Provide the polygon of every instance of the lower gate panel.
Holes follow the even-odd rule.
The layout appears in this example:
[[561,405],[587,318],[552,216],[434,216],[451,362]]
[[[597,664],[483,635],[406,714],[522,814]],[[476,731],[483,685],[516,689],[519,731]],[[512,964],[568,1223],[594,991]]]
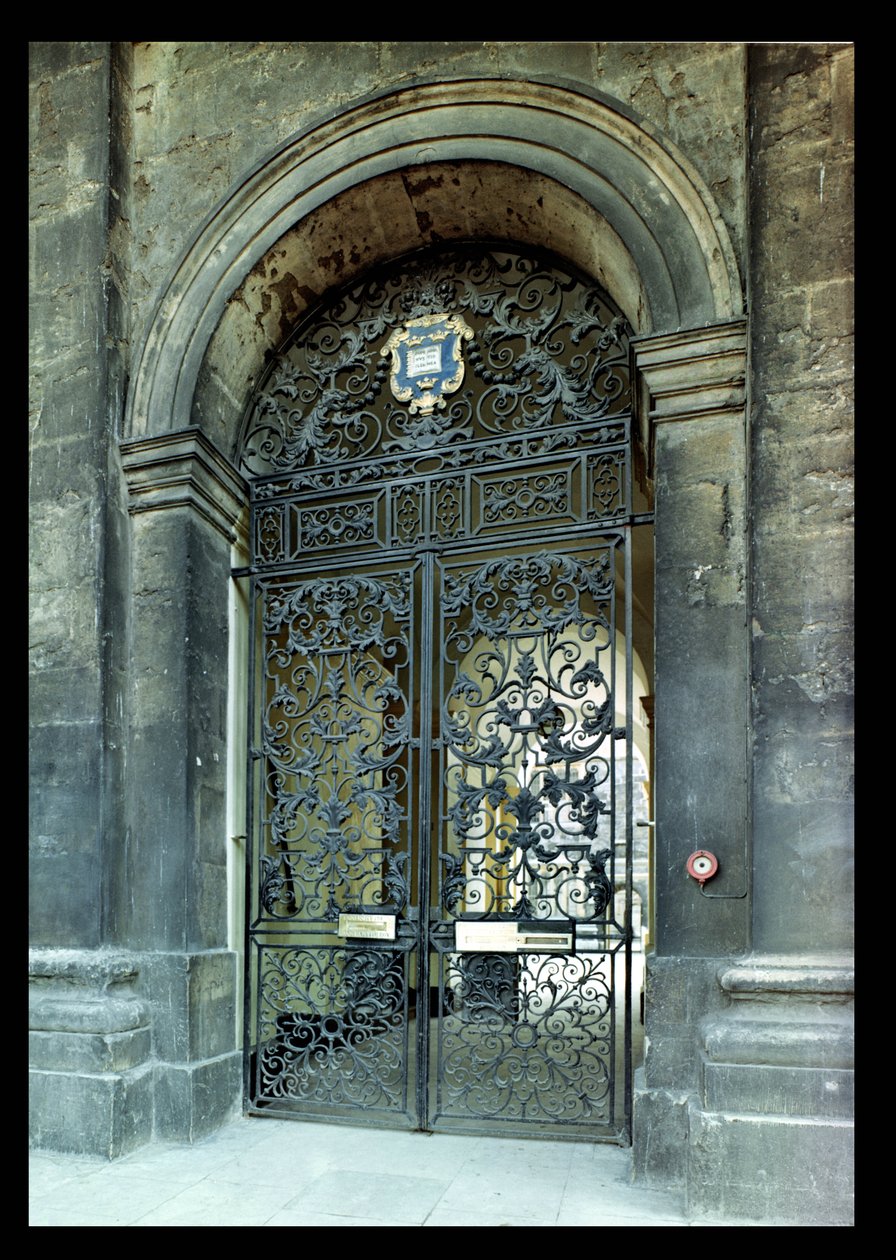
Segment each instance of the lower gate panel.
[[629,1129],[630,963],[631,714],[618,656],[617,583],[628,553],[627,537],[614,530],[597,537],[409,557],[258,580],[259,632],[256,721],[252,755],[254,858],[250,867],[249,1106],[256,1111],[425,1129],[625,1141]]
[[258,1012],[252,1090],[256,1105],[267,1110],[285,1104],[289,1111],[329,1117],[343,1110],[351,1118],[361,1113],[414,1119],[408,1105],[410,1011],[407,951],[339,944],[263,945],[258,948],[257,973]]
[[614,955],[603,954],[555,955],[445,954],[440,959],[440,1013],[436,1050],[436,1094],[432,1128],[482,1128],[487,1132],[529,1133],[542,1131],[553,1136],[596,1136],[610,1133],[617,1121],[616,1016],[613,1000]]

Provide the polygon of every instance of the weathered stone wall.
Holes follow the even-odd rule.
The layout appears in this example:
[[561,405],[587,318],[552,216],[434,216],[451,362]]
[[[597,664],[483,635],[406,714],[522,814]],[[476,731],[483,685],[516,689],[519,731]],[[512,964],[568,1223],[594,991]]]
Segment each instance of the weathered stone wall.
[[754,731],[754,949],[766,952],[849,949],[852,937],[852,495],[852,301],[853,59],[850,47],[755,47],[750,55],[752,156],[751,189],[752,432]]
[[568,81],[608,95],[675,140],[715,194],[738,252],[744,239],[744,47],[737,44],[459,43],[36,43],[31,50],[33,228],[31,470],[34,777],[32,925],[41,945],[121,941],[132,895],[122,804],[128,686],[130,567],[123,481],[114,436],[120,429],[123,387],[135,352],[177,260],[224,193],[287,137],[349,101],[417,79],[491,74]]
[[478,43],[140,43],[133,48],[133,308],[135,337],[143,330],[174,263],[219,200],[265,156],[294,133],[356,99],[418,79],[494,75],[526,79],[550,78],[601,92],[633,110],[659,133],[671,135],[717,198],[741,261],[745,230],[744,195],[745,146],[744,47],[739,44]]
[[751,955],[717,969],[723,1002],[700,1019],[698,1086],[688,1105],[686,1194],[690,1215],[844,1225],[852,1221],[853,1114],[852,941],[852,315],[852,52],[851,48],[789,45],[751,48],[749,62],[751,160],[749,309],[751,313],[750,435],[752,704]]
[[107,354],[108,274],[105,266],[108,188],[110,51],[108,43],[35,44],[31,59],[31,377],[29,407],[31,462],[29,485],[31,542],[31,767],[33,790],[31,813],[31,939],[46,945],[97,945],[104,935],[101,901],[103,836],[107,824],[105,707],[107,702],[105,569],[107,554],[105,519],[106,460],[117,417],[111,397]]

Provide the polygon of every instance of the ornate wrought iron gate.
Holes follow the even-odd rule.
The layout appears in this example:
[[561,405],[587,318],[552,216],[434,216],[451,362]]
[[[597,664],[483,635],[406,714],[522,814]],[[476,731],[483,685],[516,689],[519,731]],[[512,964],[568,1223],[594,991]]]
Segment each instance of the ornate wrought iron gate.
[[626,327],[601,293],[561,262],[500,245],[421,254],[338,295],[299,330],[273,365],[248,414],[243,462],[252,484],[253,686],[251,738],[246,1091],[250,1110],[415,1127],[626,1138],[630,1116],[631,698],[631,456]]

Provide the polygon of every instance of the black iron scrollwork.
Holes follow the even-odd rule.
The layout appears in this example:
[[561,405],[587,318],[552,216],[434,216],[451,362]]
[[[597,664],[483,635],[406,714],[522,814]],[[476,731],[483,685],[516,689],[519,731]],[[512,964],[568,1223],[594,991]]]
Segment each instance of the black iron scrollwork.
[[[628,390],[628,332],[624,319],[610,308],[599,290],[553,259],[499,247],[445,248],[423,259],[413,258],[343,290],[307,324],[300,325],[256,393],[244,427],[241,470],[249,476],[292,469],[334,466],[360,458],[438,448],[467,440],[516,435],[552,427],[602,421],[626,410]],[[379,356],[386,339],[412,317],[441,312],[461,314],[475,334],[466,352],[467,374],[461,394],[433,413],[418,415],[392,401],[388,388],[389,365]]]
[[394,1109],[401,1105],[406,1062],[406,988],[403,957],[398,954],[342,946],[334,948],[266,948],[263,953],[256,1088],[261,1098],[300,1100],[304,1103]]
[[[286,343],[259,384],[244,421],[240,468],[252,484],[251,556],[260,611],[254,681],[253,1096],[259,1106],[294,1106],[310,1116],[363,1109],[438,1118],[609,1128],[619,1112],[615,1093],[617,957],[628,926],[621,922],[620,840],[617,834],[617,577],[632,515],[627,323],[593,284],[567,263],[508,244],[447,245],[402,260],[327,297]],[[412,366],[430,391],[429,374],[443,370],[436,341],[455,315],[456,341],[442,395],[402,404]],[[543,953],[528,946],[482,945],[492,928],[535,932],[539,948],[556,926],[562,944]],[[430,1043],[432,1080],[416,1082],[416,1105],[409,1099],[415,1064],[408,1047]],[[471,948],[455,935],[456,920],[473,920]]]
[[442,888],[446,906],[484,915],[499,913],[522,919],[562,914],[593,920],[604,914],[613,891],[605,869],[613,850],[600,844],[601,820],[611,813],[606,791],[611,767],[603,746],[614,726],[613,697],[599,654],[613,655],[608,612],[614,582],[610,549],[581,558],[545,553],[494,560],[473,569],[457,566],[445,574],[442,604],[444,657],[449,676],[442,711],[445,819],[454,849],[442,856],[447,876]]
[[265,910],[272,916],[336,919],[340,912],[362,905],[404,907],[408,894],[406,854],[402,853],[411,736],[406,686],[410,652],[410,578],[406,573],[376,579],[348,576],[272,586],[268,591],[264,621],[267,695],[263,727],[263,749],[266,760],[266,846],[261,855],[260,897]]

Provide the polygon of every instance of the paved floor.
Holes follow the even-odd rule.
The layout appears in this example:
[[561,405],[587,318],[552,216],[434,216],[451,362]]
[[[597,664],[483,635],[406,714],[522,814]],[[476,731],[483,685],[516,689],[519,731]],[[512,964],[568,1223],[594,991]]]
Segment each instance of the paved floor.
[[152,1145],[114,1162],[32,1151],[30,1158],[30,1225],[368,1226],[687,1226],[681,1195],[631,1185],[631,1151],[608,1145],[377,1131],[244,1116],[192,1147]]

